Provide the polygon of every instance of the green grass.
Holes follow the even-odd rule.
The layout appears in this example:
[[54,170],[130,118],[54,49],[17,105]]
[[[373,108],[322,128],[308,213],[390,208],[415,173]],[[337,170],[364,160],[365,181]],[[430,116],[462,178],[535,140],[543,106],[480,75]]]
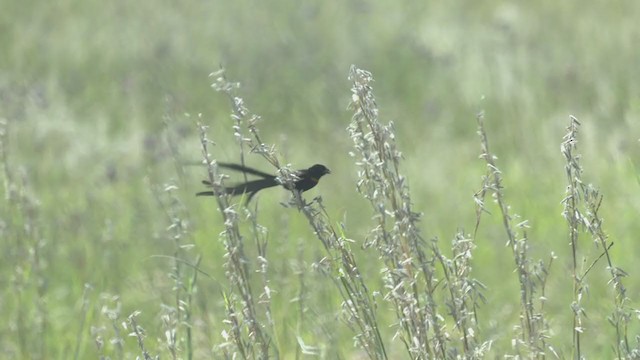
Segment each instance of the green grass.
[[[406,177],[414,211],[423,213],[418,228],[427,245],[436,236],[441,253],[451,258],[451,241],[459,230],[472,235],[476,221],[474,195],[481,187],[487,164],[482,160],[475,114],[485,111],[485,132],[503,178],[505,202],[531,224],[527,231],[530,261],[556,256],[546,282],[545,320],[550,328],[548,343],[568,359],[575,354],[572,339],[572,257],[567,223],[561,216],[567,183],[560,146],[572,113],[581,121],[577,153],[581,153],[582,181],[595,184],[604,196],[600,211],[613,262],[630,274],[624,280],[630,300],[640,299],[636,268],[640,153],[640,93],[637,46],[640,5],[574,1],[507,4],[499,1],[434,3],[282,2],[138,2],[129,4],[91,1],[44,4],[3,1],[0,22],[0,116],[3,123],[0,228],[3,248],[0,265],[0,352],[11,358],[130,358],[143,355],[126,319],[137,310],[136,323],[145,329],[144,348],[152,355],[173,358],[164,332],[178,329],[177,358],[217,358],[237,347],[224,347],[223,330],[230,331],[224,299],[237,300],[238,290],[225,271],[225,228],[216,201],[194,197],[207,173],[205,167],[187,164],[203,161],[198,121],[208,126],[211,158],[238,162],[240,151],[234,138],[227,97],[211,89],[209,74],[224,66],[228,80],[242,83],[235,92],[262,121],[257,124],[263,142],[276,145],[278,160],[297,169],[323,162],[333,172],[304,196],[308,201],[321,194],[326,211],[325,224],[353,242],[347,250],[324,246],[310,227],[304,212],[281,206],[291,195],[277,188],[260,194],[252,206],[258,205],[257,222],[266,229],[268,268],[260,274],[250,213],[236,205],[252,289],[257,296],[266,284],[273,290],[270,302],[256,302],[257,316],[271,342],[270,353],[285,358],[304,357],[298,338],[326,359],[367,357],[352,339],[358,332],[341,320],[340,284],[333,283],[340,266],[328,267],[329,277],[313,266],[325,257],[350,251],[374,302],[382,340],[389,358],[410,358],[392,325],[398,321],[380,273],[386,263],[374,248],[361,249],[374,224],[375,211],[356,189],[358,167],[348,153],[356,151],[346,129],[352,119],[349,68],[352,63],[371,72],[381,124],[393,119],[397,146],[403,155],[399,172]],[[520,310],[519,283],[499,208],[486,198],[487,213],[475,237],[470,276],[486,285],[475,328],[477,344],[494,341],[485,357],[500,357],[528,349],[511,347]],[[590,358],[614,358],[615,331],[606,319],[616,306],[605,259],[598,260],[586,279],[590,289],[581,302],[587,314],[581,353]],[[463,350],[443,300],[447,282],[438,282],[436,300],[451,336],[450,349]],[[578,270],[590,265],[602,252],[585,233],[580,239]],[[245,152],[247,162],[266,171],[277,171],[260,156]],[[635,317],[629,328],[632,348],[640,331]],[[442,281],[444,269],[436,262],[435,280]]]

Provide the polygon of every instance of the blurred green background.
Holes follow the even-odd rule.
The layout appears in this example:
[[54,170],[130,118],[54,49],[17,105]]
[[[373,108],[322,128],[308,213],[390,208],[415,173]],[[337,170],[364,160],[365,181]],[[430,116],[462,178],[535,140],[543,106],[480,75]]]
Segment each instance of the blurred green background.
[[[100,354],[93,342],[97,331],[110,338],[102,308],[112,300],[104,294],[118,295],[122,317],[140,309],[150,348],[162,354],[161,304],[171,302],[170,257],[176,248],[167,229],[171,222],[161,203],[189,222],[184,242],[194,244],[189,256],[202,255],[202,267],[211,277],[200,277],[197,296],[198,352],[205,359],[220,340],[224,316],[221,291],[228,290],[222,269],[221,222],[213,201],[193,197],[206,173],[202,167],[181,165],[202,161],[197,119],[208,125],[213,157],[225,161],[239,161],[227,98],[211,89],[209,74],[223,66],[229,79],[242,83],[238,92],[252,111],[261,115],[260,133],[296,169],[323,162],[334,172],[306,196],[322,195],[334,221],[345,222],[350,237],[360,244],[371,225],[371,211],[355,190],[356,168],[348,154],[353,145],[348,136],[350,85],[346,78],[351,63],[373,72],[381,120],[393,120],[416,210],[423,212],[423,237],[439,237],[444,248],[459,227],[471,232],[476,222],[472,194],[479,189],[485,170],[476,133],[476,114],[484,110],[490,143],[504,174],[507,198],[514,212],[531,221],[532,257],[547,259],[552,251],[558,256],[550,278],[548,312],[553,329],[551,343],[566,352],[571,344],[569,248],[561,204],[566,186],[560,146],[570,113],[582,121],[580,147],[586,179],[601,188],[605,197],[601,212],[613,243],[614,262],[631,274],[626,283],[632,300],[640,298],[635,256],[640,253],[638,211],[640,148],[640,27],[640,3],[620,1],[451,1],[447,2],[299,1],[69,1],[43,2],[0,0],[0,117],[4,123],[3,152],[4,205],[0,211],[2,246],[0,312],[0,351],[12,358],[93,358]],[[287,307],[297,291],[296,268],[308,269],[320,256],[320,247],[300,214],[277,204],[289,195],[275,189],[259,195],[260,222],[269,228],[272,284],[278,292],[272,306],[281,325],[278,336],[283,358],[295,353],[297,334],[323,349],[325,356],[356,356],[347,327],[329,335],[340,300],[328,279],[310,272],[316,297],[308,304],[318,316],[301,325]],[[518,299],[516,274],[504,279],[514,265],[498,215],[485,216],[477,244],[474,276],[487,285],[482,338],[495,340],[495,355],[507,353],[513,325],[517,324]],[[612,335],[605,320],[613,306],[605,268],[600,262],[592,272],[586,333],[595,340],[583,345],[593,357],[610,356]],[[592,258],[600,252],[584,237],[583,253]],[[257,155],[248,155],[248,164],[272,171]],[[127,339],[125,358],[137,351],[133,337]],[[9,200],[10,187],[24,196],[21,201]],[[368,271],[376,279],[379,264],[372,262]],[[179,187],[169,196],[163,190],[168,183]],[[103,353],[114,355],[114,346],[107,345]],[[171,208],[171,195],[183,204]],[[85,283],[92,287],[83,298]]]

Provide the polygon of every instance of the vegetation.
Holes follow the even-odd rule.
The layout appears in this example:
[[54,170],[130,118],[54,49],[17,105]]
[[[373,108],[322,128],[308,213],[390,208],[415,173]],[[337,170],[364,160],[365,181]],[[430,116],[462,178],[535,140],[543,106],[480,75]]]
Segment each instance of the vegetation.
[[[640,327],[635,302],[640,296],[634,257],[637,253],[640,135],[637,48],[639,5],[572,1],[511,4],[499,2],[395,3],[278,1],[266,5],[246,2],[112,3],[91,1],[39,4],[4,2],[0,27],[0,155],[3,205],[0,209],[2,252],[0,287],[0,351],[8,358],[344,358],[640,358]],[[216,187],[243,180],[242,174],[227,174],[215,165],[217,161],[243,162],[293,182],[291,171],[322,162],[333,171],[303,196],[281,189],[264,190],[247,204],[239,197],[195,198],[205,178]]]

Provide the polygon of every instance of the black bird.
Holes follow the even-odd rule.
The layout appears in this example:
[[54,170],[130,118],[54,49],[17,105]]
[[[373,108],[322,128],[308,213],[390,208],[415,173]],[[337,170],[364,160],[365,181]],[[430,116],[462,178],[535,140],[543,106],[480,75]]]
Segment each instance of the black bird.
[[[293,190],[286,184],[279,182],[276,176],[248,167],[242,165],[229,163],[218,163],[219,167],[235,170],[261,177],[262,179],[255,180],[224,188],[225,193],[232,195],[239,195],[244,193],[248,194],[247,203],[259,191],[263,189],[276,186],[281,185],[289,190]],[[293,182],[294,189],[303,192],[312,188],[318,183],[320,178],[325,175],[330,173],[330,170],[321,164],[317,164],[307,169],[295,171],[294,175],[298,178]],[[196,196],[210,196],[214,195],[214,191],[204,191],[196,194]],[[208,186],[213,186],[207,179],[202,182]]]

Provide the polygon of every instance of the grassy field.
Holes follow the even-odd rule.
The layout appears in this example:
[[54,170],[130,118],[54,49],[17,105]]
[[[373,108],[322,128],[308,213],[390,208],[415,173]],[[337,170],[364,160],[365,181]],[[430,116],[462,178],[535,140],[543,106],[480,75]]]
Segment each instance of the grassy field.
[[[42,3],[0,0],[0,155],[3,205],[0,209],[0,354],[6,359],[257,358],[391,359],[432,358],[640,358],[640,325],[636,302],[640,297],[640,272],[637,265],[640,201],[640,73],[638,48],[640,3],[600,1],[476,2],[380,2],[218,1],[148,2],[61,1]],[[221,180],[215,161],[242,161],[266,172],[305,168],[321,162],[333,172],[300,198],[282,189],[264,190],[245,208],[238,197],[195,197],[203,179]],[[229,173],[226,184],[242,181],[242,175]],[[244,99],[244,109],[230,103],[230,96]]]

